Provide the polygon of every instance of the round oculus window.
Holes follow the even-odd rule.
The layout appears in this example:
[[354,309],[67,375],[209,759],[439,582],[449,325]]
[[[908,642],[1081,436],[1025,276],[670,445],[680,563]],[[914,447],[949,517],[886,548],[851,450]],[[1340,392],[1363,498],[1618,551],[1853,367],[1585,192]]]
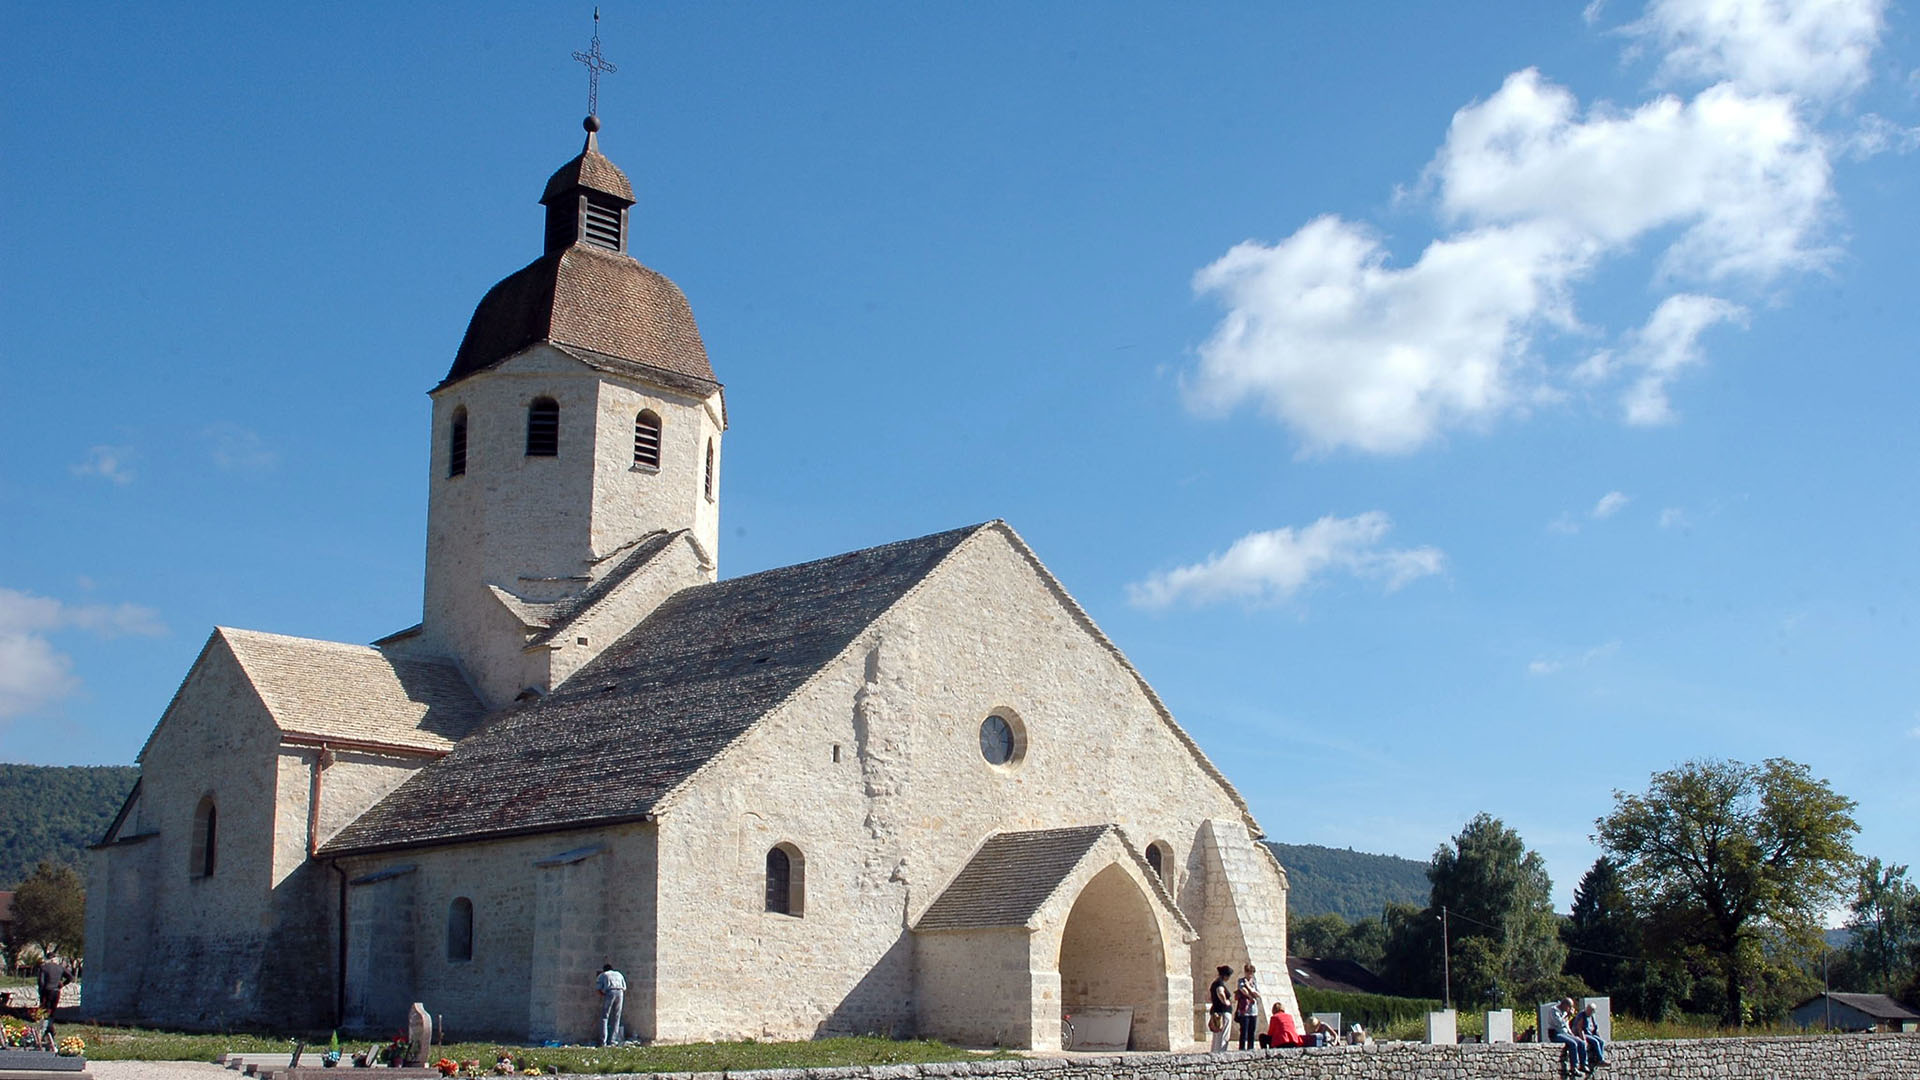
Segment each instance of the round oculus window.
[[1015,751],[1015,734],[1009,720],[996,714],[987,716],[980,729],[980,746],[983,757],[992,765],[1005,765],[1013,759]]

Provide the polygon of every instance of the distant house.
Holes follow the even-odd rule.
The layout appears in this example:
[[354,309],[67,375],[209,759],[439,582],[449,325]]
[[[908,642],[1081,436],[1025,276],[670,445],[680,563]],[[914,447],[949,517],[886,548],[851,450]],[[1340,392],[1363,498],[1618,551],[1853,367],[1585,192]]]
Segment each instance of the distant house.
[[1296,988],[1304,987],[1335,992],[1393,995],[1397,991],[1379,976],[1354,961],[1343,959],[1325,959],[1289,957],[1287,961],[1290,975]]
[[1791,1015],[1794,1022],[1802,1027],[1830,1027],[1837,1030],[1887,1032],[1920,1032],[1920,1012],[1916,1012],[1887,995],[1832,992],[1810,998],[1794,1008]]

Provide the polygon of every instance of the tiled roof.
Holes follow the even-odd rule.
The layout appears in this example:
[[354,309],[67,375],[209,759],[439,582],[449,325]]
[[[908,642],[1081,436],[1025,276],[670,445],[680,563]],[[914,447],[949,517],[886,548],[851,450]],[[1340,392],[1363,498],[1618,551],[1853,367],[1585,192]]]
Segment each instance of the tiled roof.
[[[1910,1009],[1888,995],[1858,993],[1832,992],[1826,995],[1835,1003],[1845,1005],[1877,1019],[1888,1020],[1920,1020],[1920,1013]],[[1819,1001],[1820,997],[1816,995],[1800,1005]]]
[[278,726],[287,732],[383,743],[435,751],[447,750],[477,726],[485,710],[455,665],[448,661],[388,654],[371,647],[220,627],[216,632],[226,642]]
[[330,855],[637,820],[846,648],[856,636],[984,525],[969,527],[679,591],[634,629],[546,697],[499,715],[442,759],[418,772],[327,844]]
[[677,538],[688,534],[690,530],[683,529],[674,531],[659,530],[642,538],[610,571],[577,597],[551,605],[544,622],[545,628],[529,639],[528,648],[543,644],[565,633],[578,619],[591,611],[598,603],[660,554]]
[[597,138],[590,134],[582,153],[565,164],[550,177],[540,201],[545,204],[571,190],[583,187],[615,196],[630,205],[635,202],[634,192],[626,175],[597,149]]
[[1296,987],[1354,993],[1392,995],[1398,992],[1396,988],[1368,969],[1353,960],[1295,957],[1287,957],[1289,973]]
[[915,925],[916,931],[1024,926],[1100,839],[1113,826],[1105,824],[1057,829],[999,833],[989,838]]
[[442,387],[543,342],[574,347],[669,374],[710,390],[718,385],[692,312],[682,292],[669,279],[626,255],[579,243],[547,254],[493,286],[478,305]]

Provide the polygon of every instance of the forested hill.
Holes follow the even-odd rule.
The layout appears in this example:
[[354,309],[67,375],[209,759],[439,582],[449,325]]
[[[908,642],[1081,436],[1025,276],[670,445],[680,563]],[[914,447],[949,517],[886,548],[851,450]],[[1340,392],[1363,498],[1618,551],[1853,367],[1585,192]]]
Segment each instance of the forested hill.
[[1290,887],[1288,905],[1290,915],[1338,914],[1348,921],[1379,917],[1384,905],[1391,900],[1425,907],[1431,886],[1426,876],[1427,864],[1395,856],[1364,853],[1309,844],[1299,845],[1266,842],[1287,872]]
[[0,891],[12,890],[43,858],[66,863],[84,871],[83,848],[99,839],[119,809],[140,771],[135,767],[41,766],[0,763]]

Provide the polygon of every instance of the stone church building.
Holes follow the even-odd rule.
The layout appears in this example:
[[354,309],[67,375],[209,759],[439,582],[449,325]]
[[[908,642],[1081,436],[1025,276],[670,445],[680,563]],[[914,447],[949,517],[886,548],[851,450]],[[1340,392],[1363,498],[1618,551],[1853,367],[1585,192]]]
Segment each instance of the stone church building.
[[729,580],[716,574],[726,400],[681,290],[629,254],[630,182],[599,150],[592,118],[584,149],[546,183],[544,253],[485,294],[433,399],[422,622],[365,646],[216,628],[140,753],[141,779],[89,860],[87,1009],[95,1016],[185,1027],[396,1029],[411,1001],[423,1001],[454,1037],[586,1041],[599,1032],[594,977],[604,962],[625,971],[629,1036],[666,1042],[878,1032],[1011,1047],[1059,1047],[1063,1014],[1097,1006],[1130,1009],[1133,1048],[1185,1048],[1206,1035],[1198,1013],[1216,964],[1257,964],[1270,1001],[1297,1012],[1284,961],[1287,881],[1242,798],[1013,528],[997,520]]

